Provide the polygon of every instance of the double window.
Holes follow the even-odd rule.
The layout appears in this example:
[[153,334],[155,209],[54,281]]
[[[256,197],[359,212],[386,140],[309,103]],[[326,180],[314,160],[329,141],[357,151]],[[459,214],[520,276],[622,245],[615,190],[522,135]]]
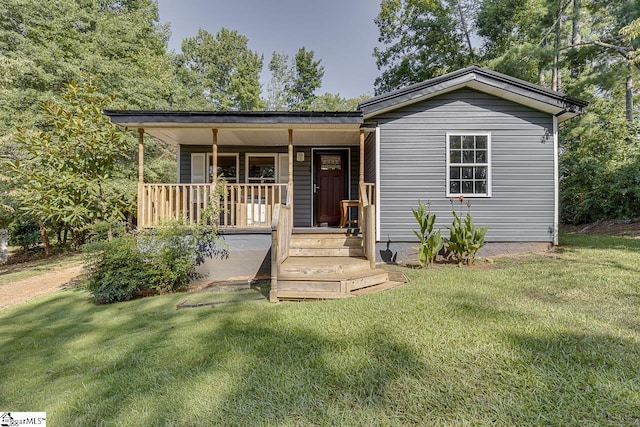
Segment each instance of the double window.
[[491,170],[491,133],[475,132],[473,133],[450,133],[446,134],[447,158],[447,197],[457,196],[484,197],[491,197],[491,184],[490,180]]

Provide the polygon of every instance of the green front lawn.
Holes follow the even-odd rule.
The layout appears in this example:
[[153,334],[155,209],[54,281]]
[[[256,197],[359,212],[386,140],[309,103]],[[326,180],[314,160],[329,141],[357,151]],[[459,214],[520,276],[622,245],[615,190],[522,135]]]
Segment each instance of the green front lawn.
[[501,259],[469,269],[442,265],[430,270],[405,270],[412,282],[398,289],[345,300],[304,303],[269,304],[252,291],[190,296],[196,301],[230,299],[247,300],[218,306],[176,310],[176,304],[187,297],[184,293],[98,307],[81,291],[66,291],[0,312],[0,411],[46,411],[51,426],[154,425],[478,425],[637,426],[640,422],[640,239],[565,235],[560,253]]

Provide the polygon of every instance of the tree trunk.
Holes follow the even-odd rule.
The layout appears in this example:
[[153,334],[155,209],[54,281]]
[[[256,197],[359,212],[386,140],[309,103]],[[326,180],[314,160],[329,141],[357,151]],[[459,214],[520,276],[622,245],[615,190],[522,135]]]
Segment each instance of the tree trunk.
[[552,90],[558,91],[560,87],[560,49],[561,27],[562,2],[559,0],[557,6],[557,10],[555,28],[554,53],[552,75]]
[[633,112],[633,80],[631,70],[629,70],[629,74],[627,75],[626,82],[626,119],[629,126],[632,126],[634,121]]
[[470,58],[472,63],[475,63],[475,57],[468,28],[462,7],[462,0],[457,0],[456,3],[461,25],[465,36],[469,52]]
[[[572,29],[572,37],[571,42],[572,46],[578,46],[581,42],[581,36],[580,32],[581,24],[580,20],[581,8],[581,0],[574,0],[573,3]],[[579,74],[579,67],[573,64],[571,68],[571,78],[577,78]]]
[[39,220],[38,219],[38,223],[40,230],[41,238],[45,253],[46,256],[50,256],[52,252],[48,234],[48,231],[46,226],[43,221]]

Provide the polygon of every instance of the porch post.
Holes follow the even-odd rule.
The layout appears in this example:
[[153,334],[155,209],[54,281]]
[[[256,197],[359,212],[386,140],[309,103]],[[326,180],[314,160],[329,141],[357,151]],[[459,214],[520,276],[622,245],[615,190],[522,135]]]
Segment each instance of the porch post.
[[365,132],[362,128],[360,131],[360,137],[359,144],[360,148],[359,171],[359,186],[361,186],[364,182],[364,170],[365,164],[364,160],[365,152]]
[[[293,154],[294,156],[293,149],[293,129],[289,129],[288,132],[288,189],[288,193],[289,191],[293,192]],[[291,206],[293,206],[293,194],[289,195],[287,192],[287,197],[291,202]]]
[[144,160],[144,128],[138,128],[138,149],[139,153],[138,176],[138,189],[137,212],[137,228],[141,228],[145,226],[144,221],[145,215],[144,208],[145,204],[143,199],[144,193],[144,170],[143,166]]
[[218,129],[212,129],[213,138],[212,143],[212,151],[213,173],[212,184],[217,184],[217,179],[218,179],[217,175],[218,153]]
[[[212,131],[212,177],[210,189],[210,202],[215,212],[219,212],[219,204],[220,202],[217,190],[218,178],[217,174],[218,166],[218,129],[214,128]],[[215,215],[211,219],[217,227],[219,225],[220,215]],[[206,161],[206,172],[208,175],[208,161]]]

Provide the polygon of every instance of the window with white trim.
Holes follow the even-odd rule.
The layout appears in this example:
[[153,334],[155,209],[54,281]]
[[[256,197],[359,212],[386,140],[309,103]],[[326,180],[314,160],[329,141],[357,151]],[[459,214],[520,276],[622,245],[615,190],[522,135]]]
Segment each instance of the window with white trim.
[[[218,154],[217,163],[217,172],[219,177],[223,177],[227,183],[238,183],[239,160],[239,156],[237,153],[231,154],[224,153],[226,154]],[[212,154],[209,154],[209,169],[208,182],[213,182],[213,158]]]
[[277,174],[276,165],[276,154],[252,154],[248,153],[246,156],[246,183],[275,183]]
[[446,137],[447,141],[447,196],[491,197],[491,184],[490,180],[491,170],[491,133],[475,132],[473,133],[447,133]]

